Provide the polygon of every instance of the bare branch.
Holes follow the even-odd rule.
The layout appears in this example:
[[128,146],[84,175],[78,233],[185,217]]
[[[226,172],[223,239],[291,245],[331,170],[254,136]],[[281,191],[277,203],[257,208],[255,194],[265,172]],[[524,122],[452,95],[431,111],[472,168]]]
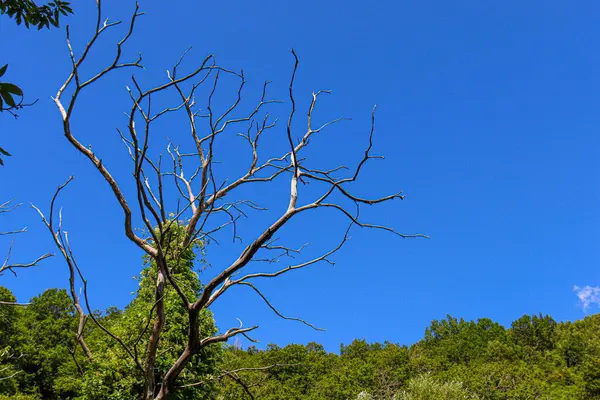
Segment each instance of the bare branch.
[[[149,254],[153,254],[156,250],[134,233],[131,220],[132,216],[131,210],[118,184],[105,166],[92,150],[83,145],[72,133],[70,118],[78,97],[83,88],[96,81],[113,70],[132,65],[130,64],[119,64],[122,51],[122,47],[131,36],[137,17],[143,14],[138,12],[139,7],[136,3],[136,8],[131,18],[129,30],[123,39],[118,43],[115,57],[110,65],[99,73],[82,84],[79,79],[79,69],[86,59],[88,53],[98,38],[106,29],[118,25],[119,22],[101,24],[102,2],[97,0],[97,19],[95,32],[91,39],[85,47],[78,60],[72,54],[72,71],[53,99],[62,115],[64,135],[76,150],[88,158],[110,186],[124,213],[125,219],[125,230],[127,237]],[[74,80],[75,78],[75,87],[71,98],[65,106],[62,101],[62,95]],[[68,30],[67,31],[67,41],[71,54],[73,53]]]
[[20,203],[14,205],[11,205],[12,202],[14,202],[14,199],[10,199],[12,200],[9,200],[4,203],[0,204],[0,214],[5,213],[7,213],[13,211],[22,205]]
[[0,305],[18,306],[27,306],[31,304],[32,303],[20,303],[14,302],[0,301]]
[[200,342],[200,349],[214,343],[225,342],[230,338],[240,334],[246,334],[258,328],[258,326],[253,326],[248,328],[232,328],[227,331],[223,334],[202,339]]
[[[24,269],[34,267],[38,265],[38,263],[45,259],[54,256],[50,253],[47,253],[39,257],[33,261],[29,263],[22,263],[10,264],[10,259],[14,242],[12,241],[7,252],[7,254],[3,263],[0,267],[0,276],[2,276],[5,271],[9,271],[16,275],[15,269]],[[12,212],[22,205],[20,203],[16,204],[12,204],[14,200],[10,200],[0,205],[0,214]],[[0,232],[0,236],[8,236],[26,232],[27,228],[26,227],[19,230],[14,231]]]
[[[125,344],[123,340],[107,329],[95,316],[90,306],[87,290],[87,281],[84,277],[74,257],[68,238],[68,234],[62,230],[62,212],[59,212],[59,225],[56,231],[53,224],[54,220],[52,215],[47,219],[39,208],[32,204],[31,207],[35,209],[38,213],[51,234],[55,244],[63,256],[69,270],[70,294],[79,318],[79,323],[76,335],[76,339],[86,354],[91,361],[93,357],[83,337],[83,329],[88,315],[98,327],[123,347],[138,367],[143,371],[143,369],[131,349]],[[75,274],[76,272],[83,284],[83,292],[88,314],[87,316],[81,307],[78,295],[75,290]],[[55,202],[59,193],[72,181],[73,177],[70,177],[65,183],[59,186],[54,195],[49,208],[53,214]]]
[[382,225],[378,225],[360,222],[358,218],[354,216],[340,205],[333,203],[322,203],[317,205],[317,207],[325,207],[332,208],[336,209],[340,211],[349,219],[355,224],[361,227],[365,228],[369,228],[383,230],[394,234],[395,235],[404,239],[409,238],[429,238],[429,236],[422,234],[403,234],[398,232],[393,228]]
[[330,256],[340,250],[349,239],[349,232],[353,224],[353,222],[347,229],[342,240],[340,242],[336,247],[320,256],[299,264],[289,266],[272,273],[255,273],[246,275],[232,282],[232,284],[240,283],[246,281],[250,279],[259,278],[274,278],[287,272],[294,270],[303,268],[317,263],[323,261],[332,265],[336,264],[328,258]]
[[293,317],[287,317],[283,315],[273,306],[262,292],[252,284],[244,281],[240,281],[235,283],[242,285],[246,285],[252,288],[263,300],[267,305],[275,314],[281,318],[286,320],[297,321],[302,323],[306,325],[315,330],[322,331],[326,330],[322,328],[319,328],[308,322],[302,319]]
[[27,230],[27,228],[26,227],[19,230],[14,231],[0,232],[0,236],[6,236],[13,235],[26,232]]
[[0,377],[0,381],[7,380],[11,379],[20,373],[24,372],[20,370],[19,370],[8,376],[4,377]]
[[216,376],[211,377],[208,379],[193,383],[180,386],[180,388],[196,387],[201,386],[211,381],[220,380],[225,377],[230,376],[228,377],[235,376],[241,372],[249,372],[260,371],[260,372],[269,370],[275,368],[281,367],[298,366],[299,364],[276,363],[271,365],[260,367],[246,367],[225,371],[220,374]]
[[45,259],[53,256],[53,254],[49,253],[42,255],[32,262],[24,264],[10,264],[9,261],[10,256],[12,247],[12,243],[4,262],[0,268],[0,277],[4,271],[9,271],[16,275],[14,269],[23,269],[37,266],[39,262]]
[[291,127],[296,107],[293,92],[293,86],[299,62],[298,58],[294,50],[292,49],[292,54],[294,57],[295,61],[289,87],[289,95],[292,109],[289,115],[287,126],[287,135],[291,151],[291,163],[293,167],[293,175],[291,180],[290,199],[288,210],[293,210],[296,206],[298,193],[297,192],[297,186],[299,175],[299,167],[296,153],[297,153],[296,147],[294,145],[292,137]]

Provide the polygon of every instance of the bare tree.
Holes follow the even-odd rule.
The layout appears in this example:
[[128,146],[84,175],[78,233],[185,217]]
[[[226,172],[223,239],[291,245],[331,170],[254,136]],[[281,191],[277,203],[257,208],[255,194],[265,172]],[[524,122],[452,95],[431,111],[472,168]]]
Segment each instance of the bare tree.
[[[16,277],[17,273],[15,270],[31,268],[37,266],[43,260],[54,255],[52,253],[47,253],[30,262],[24,263],[12,263],[11,260],[12,251],[14,244],[14,240],[12,238],[4,260],[0,266],[0,277],[6,272],[12,272]],[[21,206],[21,204],[15,204],[14,200],[10,200],[0,204],[0,215],[12,212]],[[17,230],[0,231],[0,237],[12,237],[18,234],[25,233],[28,229],[25,227]],[[20,303],[8,301],[0,301],[0,306],[5,305],[19,305],[24,306],[28,303]]]
[[[94,34],[78,56],[73,48],[67,26],[67,42],[73,67],[54,99],[62,118],[64,135],[75,150],[87,158],[108,185],[123,212],[125,236],[155,261],[158,268],[150,338],[142,362],[128,350],[143,375],[145,399],[164,399],[178,388],[177,379],[192,357],[208,346],[223,342],[237,335],[247,336],[259,326],[236,326],[214,336],[201,337],[199,329],[199,313],[210,306],[233,286],[249,286],[279,317],[300,322],[318,330],[303,319],[284,316],[259,289],[255,282],[278,276],[322,262],[331,262],[330,257],[346,243],[351,226],[387,231],[401,238],[425,237],[419,234],[405,235],[388,226],[363,222],[359,215],[360,207],[404,198],[401,192],[374,198],[358,196],[351,191],[350,184],[358,180],[367,161],[383,157],[372,154],[375,119],[375,107],[372,111],[371,125],[364,153],[353,169],[344,166],[328,169],[313,168],[304,156],[312,138],[344,118],[335,118],[318,126],[313,120],[313,114],[320,97],[330,91],[315,91],[308,107],[307,124],[297,140],[293,122],[296,114],[294,83],[298,67],[298,58],[293,50],[294,63],[289,84],[289,102],[291,106],[284,132],[290,147],[282,154],[265,158],[260,153],[262,139],[266,132],[276,128],[276,121],[265,111],[269,106],[280,101],[268,99],[269,82],[265,82],[259,101],[246,112],[239,111],[246,80],[244,74],[219,66],[212,56],[208,56],[192,71],[184,74],[179,72],[185,53],[168,72],[166,81],[148,89],[142,87],[134,76],[128,93],[131,100],[126,129],[118,131],[132,161],[135,190],[135,214],[120,185],[97,153],[82,143],[72,119],[76,104],[85,89],[106,75],[121,68],[142,68],[141,54],[134,62],[122,61],[123,48],[133,33],[138,18],[142,15],[137,5],[123,37],[117,44],[113,58],[96,73],[88,77],[82,76],[82,69],[90,51],[104,32],[121,23],[103,20],[101,2],[97,0],[97,16]],[[238,197],[240,187],[273,182],[279,179],[289,179],[289,200],[280,215],[246,246],[231,264],[223,267],[204,287],[199,298],[189,298],[172,275],[165,247],[165,238],[174,224],[186,220],[186,235],[180,246],[183,250],[199,240],[206,240],[225,228],[231,229],[237,238],[237,222],[249,209],[260,211],[265,210],[253,201]],[[348,227],[335,247],[321,255],[274,271],[248,273],[244,268],[252,261],[275,261],[284,256],[298,255],[304,248],[294,249],[276,242],[276,236],[288,222],[311,210],[326,209],[341,213],[348,221]],[[186,348],[164,376],[156,376],[155,369],[158,345],[165,322],[164,294],[166,285],[172,285],[188,312],[188,339]],[[237,134],[248,143],[250,162],[245,172],[238,176],[221,182],[214,176],[217,159],[215,143],[243,126],[246,133]],[[167,163],[160,157],[151,156],[150,146],[153,127],[158,120],[170,114],[183,114],[189,127],[188,137],[193,150],[186,152],[173,143],[166,143]],[[215,112],[215,95],[223,78],[232,78],[238,81],[236,94],[224,112]],[[323,191],[309,202],[299,202],[300,183],[316,182]],[[51,221],[45,221],[68,264],[72,256],[60,234],[56,234]],[[140,237],[134,229],[134,214],[138,215],[150,237]],[[203,111],[199,109],[196,97],[204,87],[207,93]],[[174,104],[163,106],[165,99],[172,99],[174,94],[178,101]],[[71,274],[79,269],[73,264]],[[162,108],[155,110],[154,104],[160,104]]]

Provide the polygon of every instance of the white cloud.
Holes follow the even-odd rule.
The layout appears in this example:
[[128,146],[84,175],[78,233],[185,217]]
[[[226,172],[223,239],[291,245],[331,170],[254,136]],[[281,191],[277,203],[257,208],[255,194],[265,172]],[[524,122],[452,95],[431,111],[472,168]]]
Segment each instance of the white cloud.
[[586,310],[593,304],[600,305],[600,287],[594,287],[587,285],[583,287],[574,286],[573,290],[577,293],[576,294],[580,301],[580,303],[584,310]]

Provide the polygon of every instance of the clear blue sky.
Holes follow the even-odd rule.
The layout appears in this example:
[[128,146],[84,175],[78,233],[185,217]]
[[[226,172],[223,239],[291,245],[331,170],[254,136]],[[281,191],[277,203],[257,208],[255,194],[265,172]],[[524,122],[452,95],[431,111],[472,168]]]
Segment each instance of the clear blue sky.
[[[289,48],[295,47],[301,60],[296,90],[300,104],[298,133],[312,90],[330,89],[334,92],[319,107],[319,118],[353,117],[314,141],[313,165],[331,164],[332,159],[357,160],[366,141],[371,107],[379,105],[374,151],[385,154],[387,160],[371,164],[362,183],[353,187],[361,194],[385,194],[403,188],[407,200],[363,212],[369,222],[385,222],[406,233],[428,233],[430,240],[402,240],[379,232],[354,230],[349,246],[335,256],[336,267],[322,264],[261,286],[283,313],[302,317],[328,330],[324,333],[278,319],[250,290],[233,290],[214,307],[218,325],[224,329],[237,324],[235,317],[262,326],[256,337],[264,343],[321,342],[331,351],[355,338],[411,343],[419,339],[429,322],[449,314],[470,319],[490,317],[506,325],[525,313],[548,313],[558,320],[571,320],[585,316],[572,286],[600,285],[600,134],[600,3],[589,1],[578,2],[380,1],[315,1],[295,2],[260,1],[188,2],[141,1],[141,9],[147,12],[127,50],[132,58],[141,50],[148,70],[137,72],[144,84],[165,82],[165,71],[188,46],[194,46],[185,66],[190,68],[211,52],[223,66],[244,70],[249,80],[247,100],[255,99],[262,80],[273,79],[273,97],[284,98],[292,64]],[[30,232],[17,238],[12,260],[25,261],[54,248],[29,202],[46,208],[56,185],[74,173],[76,180],[60,200],[77,256],[89,282],[93,307],[125,306],[136,286],[131,277],[141,270],[140,252],[123,237],[121,211],[95,170],[68,146],[61,134],[60,118],[50,98],[68,74],[69,62],[63,30],[29,32],[3,17],[0,21],[3,60],[10,64],[6,77],[22,86],[30,99],[40,99],[17,120],[1,115],[2,145],[14,153],[0,173],[2,199],[14,198],[26,204],[16,214],[2,218],[2,230],[28,225]],[[126,126],[123,113],[129,106],[125,85],[130,84],[129,72],[115,74],[84,95],[75,119],[76,134],[102,156],[133,202],[129,161],[114,128]],[[291,244],[313,243],[310,256],[338,241],[343,220],[336,214],[316,213],[295,224],[281,236]],[[36,269],[0,278],[23,301],[49,287],[66,287],[66,267],[57,256]],[[250,215],[240,229],[250,237],[282,211],[288,183],[282,182],[245,193],[271,206],[272,213]],[[76,15],[69,17],[77,50],[88,36],[93,18],[93,1],[74,1]],[[218,147],[225,163],[219,166],[219,176],[236,176],[245,162],[234,135]],[[212,273],[233,260],[240,249],[223,236],[222,246],[207,248]],[[166,136],[185,139],[185,122],[180,120],[156,132],[157,144]],[[105,15],[113,19],[125,17],[134,3],[106,1]],[[90,60],[96,63],[112,55],[115,37],[108,34]],[[284,136],[283,124],[270,135],[265,151],[276,150]],[[285,120],[288,104],[271,110]]]

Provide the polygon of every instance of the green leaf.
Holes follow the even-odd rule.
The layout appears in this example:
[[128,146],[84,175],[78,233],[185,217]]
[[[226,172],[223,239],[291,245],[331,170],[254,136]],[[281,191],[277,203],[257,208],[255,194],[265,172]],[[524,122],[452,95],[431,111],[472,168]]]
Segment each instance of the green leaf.
[[7,63],[5,66],[4,64],[4,66],[0,68],[0,77],[2,77],[5,73],[7,69],[8,65]]
[[6,156],[11,156],[11,154],[6,151],[6,150],[1,147],[0,148],[0,153]]
[[1,96],[9,107],[15,107],[16,105],[16,104],[13,98],[10,93],[2,91],[0,94]]
[[17,86],[13,84],[7,83],[2,83],[0,86],[1,90],[4,91],[20,96],[24,95],[23,94],[23,91]]

